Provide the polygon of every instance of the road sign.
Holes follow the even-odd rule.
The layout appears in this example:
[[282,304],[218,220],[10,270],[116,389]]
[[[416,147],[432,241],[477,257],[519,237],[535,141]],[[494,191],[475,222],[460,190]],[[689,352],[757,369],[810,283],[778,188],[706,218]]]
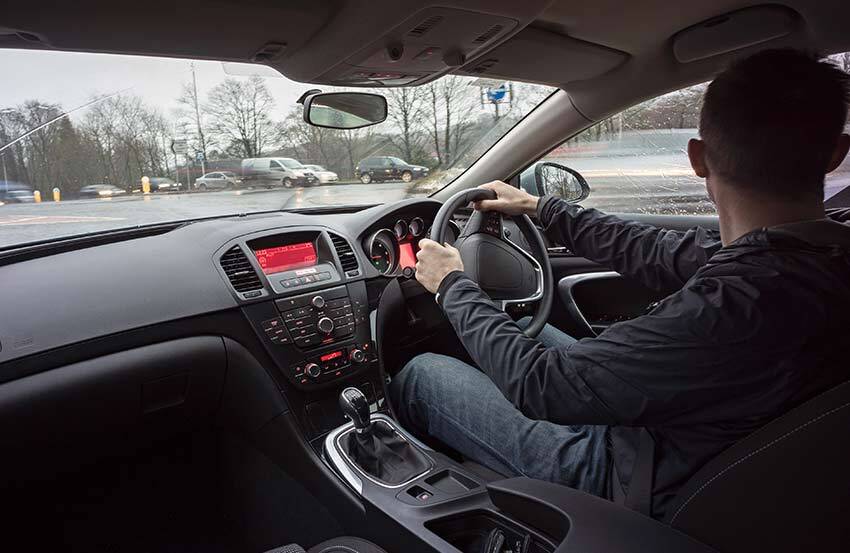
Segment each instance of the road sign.
[[486,91],[487,99],[491,102],[495,103],[500,102],[504,100],[507,94],[507,88],[503,82],[502,84],[497,87],[493,88],[488,88]]
[[172,141],[171,146],[172,151],[174,154],[185,155],[188,153],[188,141],[185,139],[176,139]]

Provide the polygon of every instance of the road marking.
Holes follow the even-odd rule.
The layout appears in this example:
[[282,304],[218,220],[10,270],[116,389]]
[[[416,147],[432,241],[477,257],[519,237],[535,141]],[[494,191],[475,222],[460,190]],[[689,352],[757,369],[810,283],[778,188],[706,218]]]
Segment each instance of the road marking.
[[113,217],[83,216],[54,216],[48,215],[46,216],[34,216],[0,217],[0,226],[48,225],[55,224],[66,224],[96,222],[100,222],[123,221],[127,218]]

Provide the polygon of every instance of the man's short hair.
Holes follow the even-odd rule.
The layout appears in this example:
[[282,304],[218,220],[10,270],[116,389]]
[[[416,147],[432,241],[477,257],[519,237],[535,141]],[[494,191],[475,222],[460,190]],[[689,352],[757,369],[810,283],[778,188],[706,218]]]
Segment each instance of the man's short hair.
[[706,157],[709,169],[735,186],[777,197],[792,199],[823,197],[824,177],[847,118],[850,99],[850,76],[828,61],[821,61],[813,54],[787,49],[775,49],[763,51],[736,62],[716,77],[707,88],[700,117],[700,134],[706,146]]

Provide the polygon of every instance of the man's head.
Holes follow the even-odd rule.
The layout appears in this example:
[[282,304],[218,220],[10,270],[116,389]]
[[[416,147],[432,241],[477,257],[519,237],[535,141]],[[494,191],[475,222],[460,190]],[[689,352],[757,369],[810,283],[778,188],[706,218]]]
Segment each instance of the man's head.
[[850,100],[850,76],[832,64],[805,53],[792,50],[767,50],[734,63],[711,82],[705,94],[700,120],[700,140],[691,140],[688,153],[697,176],[706,177],[710,196],[717,201],[720,186],[726,188],[736,196],[794,202],[822,202],[824,176],[840,164],[847,152],[850,140],[843,132]]

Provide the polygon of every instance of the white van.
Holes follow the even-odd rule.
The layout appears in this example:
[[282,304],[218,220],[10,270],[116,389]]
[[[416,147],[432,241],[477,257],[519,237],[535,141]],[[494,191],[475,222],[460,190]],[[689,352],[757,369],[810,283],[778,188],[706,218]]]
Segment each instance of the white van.
[[254,186],[258,185],[267,187],[280,186],[287,188],[317,184],[318,180],[315,174],[295,159],[289,158],[253,158],[243,159],[241,164],[243,180],[243,184],[247,186]]

